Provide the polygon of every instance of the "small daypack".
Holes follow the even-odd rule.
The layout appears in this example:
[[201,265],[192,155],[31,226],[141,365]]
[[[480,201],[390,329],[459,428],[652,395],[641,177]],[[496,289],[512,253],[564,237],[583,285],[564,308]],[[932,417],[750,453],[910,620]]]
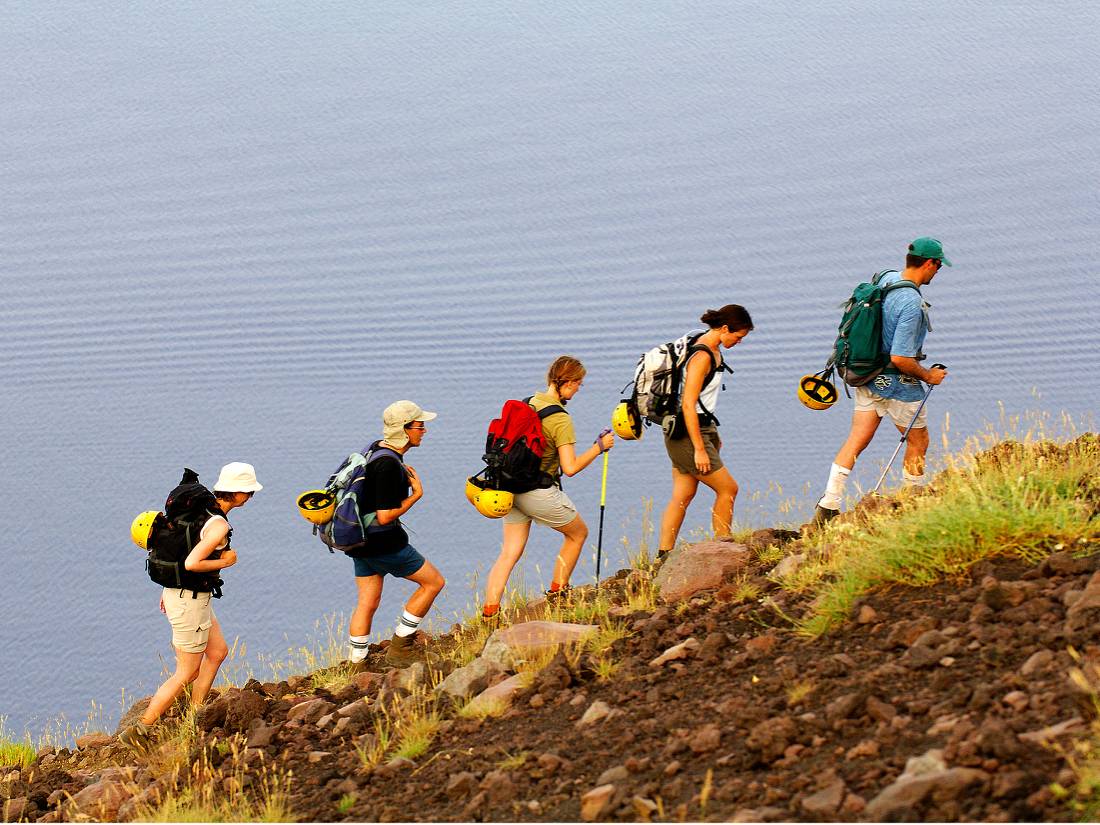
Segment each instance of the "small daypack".
[[334,497],[334,511],[330,521],[313,527],[313,531],[331,552],[339,550],[352,557],[363,557],[368,555],[368,538],[376,518],[376,512],[360,512],[360,495],[366,482],[366,469],[369,464],[384,456],[392,456],[405,468],[400,454],[376,441],[362,451],[351,453],[330,477],[324,489]]
[[[692,355],[700,351],[711,352],[705,345],[697,343],[705,330],[694,330],[673,341],[657,346],[641,355],[636,367],[632,393],[625,401],[633,407],[646,425],[653,424],[664,426],[669,416],[679,416],[684,368]],[[715,367],[711,357],[711,367],[703,383],[705,388],[718,371],[733,372],[724,362]],[[719,421],[710,410],[704,410],[716,426]]]
[[[185,589],[197,592],[211,592],[215,598],[220,598],[222,581],[216,572],[199,573],[187,570],[184,565],[187,556],[198,542],[203,527],[213,515],[222,515],[214,494],[198,481],[197,472],[185,467],[180,484],[171,491],[166,500],[163,514],[157,516],[152,525],[147,545],[146,569],[152,581],[164,587]],[[221,551],[214,551],[208,558],[218,558]]]
[[509,400],[504,403],[500,416],[490,422],[483,459],[487,467],[482,471],[489,487],[517,494],[555,485],[559,481],[540,469],[545,447],[545,441],[542,430],[542,420],[553,414],[565,411],[563,405],[553,404],[536,411],[530,403],[533,396],[521,400]]
[[834,369],[847,386],[858,387],[869,383],[890,365],[890,355],[882,350],[882,305],[886,295],[897,289],[909,288],[918,289],[916,284],[905,279],[883,286],[878,285],[884,275],[897,270],[884,270],[874,274],[871,280],[857,285],[848,301],[843,306],[843,313],[832,353],[826,366],[826,372]]

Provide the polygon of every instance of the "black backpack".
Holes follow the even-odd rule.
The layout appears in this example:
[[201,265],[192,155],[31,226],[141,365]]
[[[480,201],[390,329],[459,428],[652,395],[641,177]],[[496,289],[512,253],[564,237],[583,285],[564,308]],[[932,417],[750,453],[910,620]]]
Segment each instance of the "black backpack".
[[[216,572],[199,573],[186,570],[184,563],[188,555],[198,541],[204,524],[214,515],[223,515],[212,492],[199,482],[196,471],[185,468],[180,484],[170,492],[165,503],[164,513],[154,520],[148,542],[147,570],[152,581],[164,587],[212,593],[215,598],[220,598],[222,581]],[[217,558],[221,551],[216,551],[208,558]],[[228,546],[231,530],[226,540]]]

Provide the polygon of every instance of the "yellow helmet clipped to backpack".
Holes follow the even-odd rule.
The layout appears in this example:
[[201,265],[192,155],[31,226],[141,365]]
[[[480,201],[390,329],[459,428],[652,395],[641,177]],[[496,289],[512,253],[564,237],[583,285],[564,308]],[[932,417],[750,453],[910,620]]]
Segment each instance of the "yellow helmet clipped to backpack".
[[491,488],[486,480],[474,476],[467,479],[465,490],[466,497],[475,508],[484,516],[492,519],[501,518],[509,513],[513,505],[514,497],[512,493]]
[[489,489],[483,489],[475,496],[474,505],[481,514],[491,519],[502,518],[508,514],[512,508],[515,499],[511,492]]
[[798,391],[798,397],[802,404],[810,409],[817,410],[827,409],[838,400],[838,394],[834,385],[823,377],[816,374],[802,376],[799,382]]
[[159,511],[144,511],[136,516],[132,522],[131,527],[131,537],[134,543],[143,550],[148,550],[149,539],[151,535],[154,523],[161,514]]
[[335,510],[335,496],[327,490],[310,490],[301,494],[297,500],[298,509],[303,518],[316,525],[324,525],[332,520]]
[[630,403],[624,400],[615,407],[611,420],[613,430],[622,440],[639,440],[642,436],[642,422]]

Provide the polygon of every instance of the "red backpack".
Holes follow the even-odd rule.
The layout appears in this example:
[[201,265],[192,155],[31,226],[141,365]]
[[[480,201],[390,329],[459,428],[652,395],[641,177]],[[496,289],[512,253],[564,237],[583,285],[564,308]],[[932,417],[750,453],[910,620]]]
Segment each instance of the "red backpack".
[[522,400],[509,400],[504,403],[500,417],[490,422],[486,443],[486,451],[483,457],[487,467],[483,470],[488,487],[515,493],[521,493],[552,486],[558,481],[540,469],[545,446],[545,441],[542,430],[542,420],[550,415],[565,411],[563,406],[555,404],[536,411],[530,403],[532,396]]

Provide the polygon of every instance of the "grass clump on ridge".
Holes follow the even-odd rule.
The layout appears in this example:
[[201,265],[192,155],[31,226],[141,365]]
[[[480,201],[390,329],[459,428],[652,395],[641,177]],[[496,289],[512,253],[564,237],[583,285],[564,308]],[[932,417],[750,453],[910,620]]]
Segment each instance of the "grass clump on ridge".
[[1033,563],[1062,548],[1083,555],[1097,551],[1100,529],[1100,437],[1090,432],[1067,443],[1002,441],[979,453],[973,440],[968,449],[952,457],[927,490],[917,495],[902,494],[895,507],[871,508],[859,516],[831,524],[804,543],[808,562],[782,582],[787,589],[814,595],[813,607],[795,626],[805,636],[819,636],[847,619],[855,600],[873,588],[893,584],[924,586],[963,572],[980,560],[998,556],[1016,557]]

